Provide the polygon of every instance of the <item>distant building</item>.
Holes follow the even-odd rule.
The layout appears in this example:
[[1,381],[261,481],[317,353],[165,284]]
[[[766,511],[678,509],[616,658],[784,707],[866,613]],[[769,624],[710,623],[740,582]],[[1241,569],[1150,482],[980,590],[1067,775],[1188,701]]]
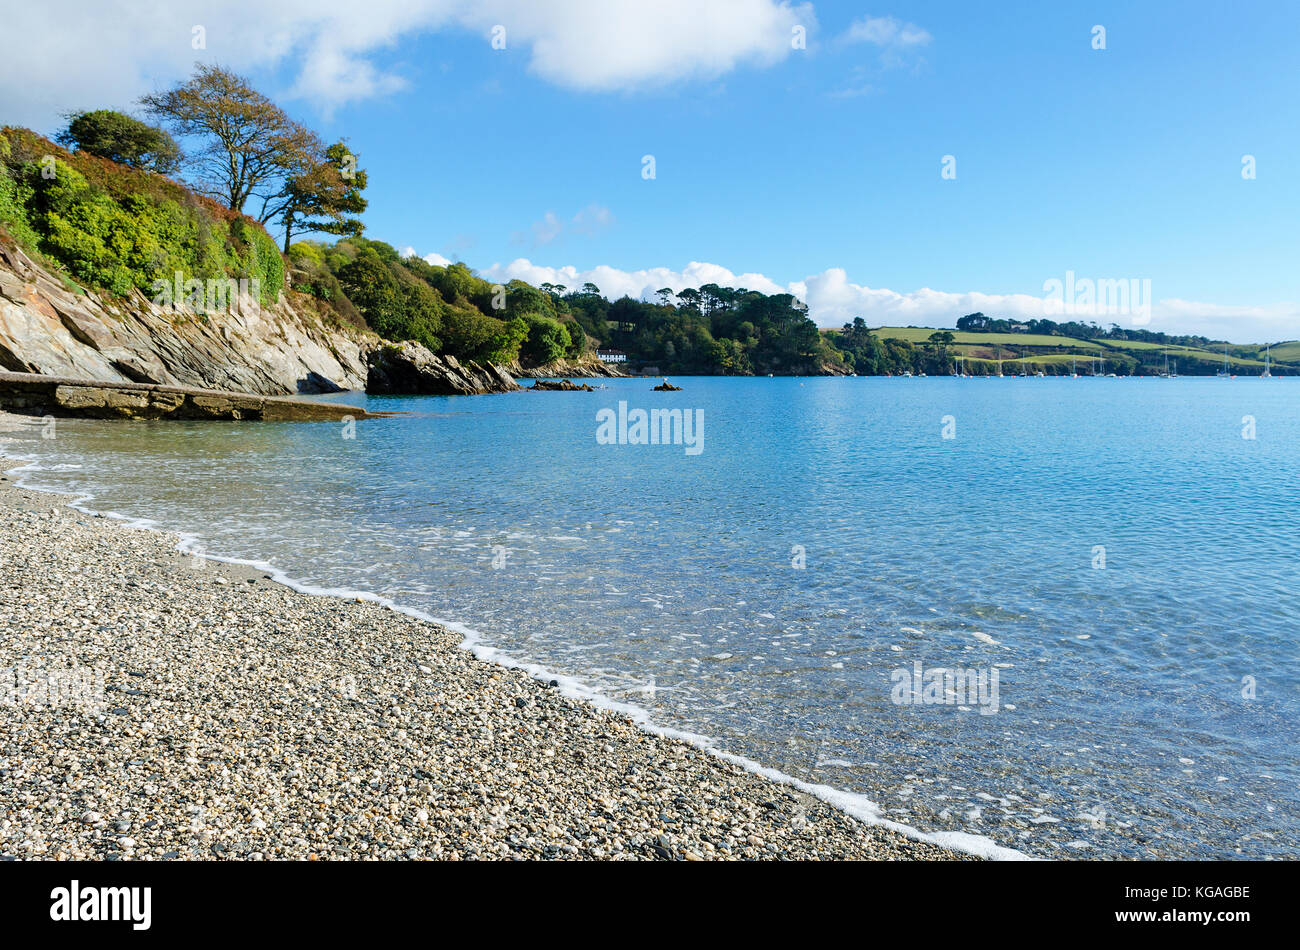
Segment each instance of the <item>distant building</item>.
[[608,349],[598,349],[597,354],[599,360],[605,363],[625,363],[627,360],[627,355],[623,351]]
[[1011,332],[1025,332],[1029,329],[1028,325],[1021,323],[1015,323],[1010,326]]

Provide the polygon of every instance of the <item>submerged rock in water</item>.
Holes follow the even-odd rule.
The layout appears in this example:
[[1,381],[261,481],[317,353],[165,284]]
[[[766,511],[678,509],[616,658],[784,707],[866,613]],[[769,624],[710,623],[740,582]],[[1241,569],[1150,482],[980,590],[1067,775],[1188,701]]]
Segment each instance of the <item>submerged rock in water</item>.
[[681,391],[681,387],[673,385],[665,380],[664,382],[654,387],[652,391]]
[[529,389],[544,391],[577,391],[594,392],[594,388],[587,384],[575,384],[571,380],[565,379],[559,381],[545,380],[539,380],[535,381],[533,386]]

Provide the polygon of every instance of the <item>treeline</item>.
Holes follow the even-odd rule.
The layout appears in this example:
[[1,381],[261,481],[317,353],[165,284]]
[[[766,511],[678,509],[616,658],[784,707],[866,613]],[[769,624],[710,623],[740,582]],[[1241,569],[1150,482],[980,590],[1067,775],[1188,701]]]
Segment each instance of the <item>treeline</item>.
[[292,288],[316,297],[334,310],[343,321],[368,327],[389,340],[416,340],[434,352],[450,354],[460,359],[508,363],[518,359],[531,366],[582,357],[588,350],[587,336],[563,300],[518,280],[500,286],[475,275],[464,263],[436,266],[416,256],[401,257],[393,247],[385,243],[354,236],[329,245],[307,240],[291,244],[289,256]]
[[488,282],[460,262],[440,267],[415,256],[403,258],[388,244],[363,238],[346,238],[332,245],[303,240],[290,246],[291,286],[330,304],[343,320],[368,326],[389,339],[412,339],[458,358],[539,365],[583,356],[596,346],[625,351],[634,369],[654,367],[664,374],[689,375],[815,374],[830,369],[848,372],[844,356],[824,340],[802,304],[790,295],[770,295],[712,284],[675,294],[668,288],[658,291],[655,303],[625,297],[611,302],[590,282],[577,289],[546,283],[537,288],[517,279],[503,285]]
[[667,287],[657,291],[654,303],[626,297],[610,302],[591,283],[576,291],[544,284],[542,290],[550,288],[587,333],[608,347],[624,351],[634,363],[670,374],[734,375],[810,375],[828,371],[847,371],[841,354],[824,339],[808,315],[806,305],[789,294],[768,295],[743,288],[725,288],[713,283],[675,293]]
[[1161,345],[1176,346],[1201,347],[1217,342],[1203,336],[1191,335],[1173,335],[1162,332],[1135,328],[1125,328],[1115,323],[1105,328],[1094,322],[1071,321],[1060,323],[1047,319],[1016,320],[993,318],[978,312],[958,318],[955,328],[960,331],[998,333],[1024,333],[1063,336],[1089,340],[1102,339],[1145,342]]
[[952,361],[947,348],[954,336],[950,331],[936,331],[928,345],[919,347],[907,341],[889,338],[883,339],[873,334],[862,317],[858,317],[837,331],[826,331],[827,341],[842,353],[845,361],[857,375],[900,375],[906,372],[917,374],[938,375],[951,373]]

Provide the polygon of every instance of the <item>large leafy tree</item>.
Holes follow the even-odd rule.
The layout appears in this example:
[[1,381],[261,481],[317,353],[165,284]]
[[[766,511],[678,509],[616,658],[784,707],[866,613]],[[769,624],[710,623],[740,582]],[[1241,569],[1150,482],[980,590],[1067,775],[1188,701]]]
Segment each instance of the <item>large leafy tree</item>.
[[68,128],[58,136],[59,144],[125,165],[165,174],[173,173],[181,159],[181,153],[177,144],[166,131],[149,125],[131,116],[112,110],[97,110],[70,114]]
[[287,253],[293,235],[319,232],[340,235],[359,236],[364,230],[362,222],[355,216],[366,210],[367,202],[362,193],[367,184],[367,173],[356,165],[357,157],[351,153],[343,141],[326,148],[323,157],[298,174],[286,177],[281,193],[270,200],[263,221],[277,221],[284,229],[284,248]]
[[140,101],[149,114],[168,124],[177,135],[197,143],[186,163],[197,189],[225,203],[232,210],[240,212],[255,193],[263,196],[263,219],[269,219],[268,203],[282,192],[286,180],[308,173],[321,159],[324,151],[315,133],[291,119],[281,108],[251,86],[246,79],[223,67],[199,64],[191,80],[165,92],[144,96]]

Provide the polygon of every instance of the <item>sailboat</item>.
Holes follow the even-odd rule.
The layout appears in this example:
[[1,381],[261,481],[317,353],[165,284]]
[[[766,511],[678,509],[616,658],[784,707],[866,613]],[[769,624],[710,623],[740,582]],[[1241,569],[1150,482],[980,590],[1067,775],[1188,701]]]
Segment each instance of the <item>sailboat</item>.
[[1229,371],[1228,344],[1225,343],[1224,364],[1224,368],[1216,373],[1216,376],[1220,378],[1231,378],[1231,374]]
[[1271,343],[1266,346],[1266,363],[1265,368],[1260,378],[1271,378],[1271,361],[1270,357],[1271,353]]
[[1166,349],[1164,353],[1164,372],[1160,374],[1160,378],[1170,378],[1168,353]]
[[1077,367],[1077,358],[1072,357],[1072,370],[1070,376],[1073,380],[1078,378]]

